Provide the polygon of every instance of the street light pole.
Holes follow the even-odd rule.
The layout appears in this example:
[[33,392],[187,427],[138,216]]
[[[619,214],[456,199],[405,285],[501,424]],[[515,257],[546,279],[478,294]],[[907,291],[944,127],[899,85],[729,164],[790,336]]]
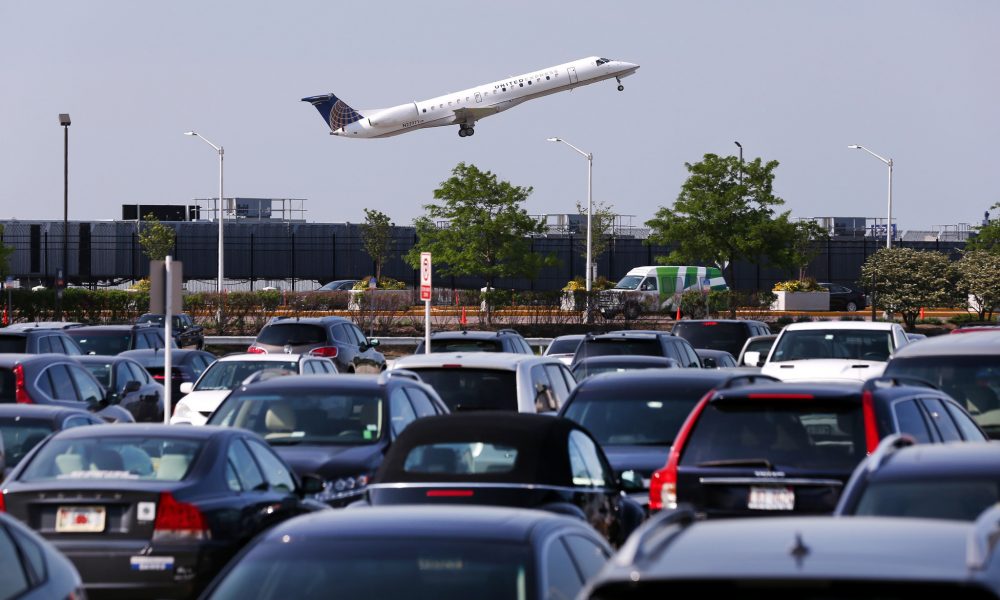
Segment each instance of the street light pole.
[[892,231],[892,184],[893,162],[891,158],[885,158],[865,147],[860,145],[851,145],[847,148],[854,149],[861,149],[875,157],[884,163],[888,166],[888,209],[886,231],[886,248],[891,249]]
[[222,326],[222,302],[224,270],[224,204],[223,206],[224,198],[223,186],[224,178],[224,148],[216,145],[196,132],[189,130],[185,135],[198,137],[208,144],[217,152],[219,161],[219,192],[218,237],[218,272],[217,287],[218,299],[217,320],[220,331]]
[[60,125],[64,127],[64,221],[63,238],[62,277],[58,277],[56,293],[56,321],[62,320],[62,312],[61,307],[63,292],[63,288],[68,277],[68,129],[71,124],[70,114],[62,113],[59,116]]
[[739,149],[739,159],[740,163],[739,182],[742,187],[743,177],[743,150],[742,146],[739,141],[734,141],[734,143]]
[[588,293],[588,303],[589,301],[589,294],[592,289],[593,268],[592,263],[592,169],[593,154],[585,152],[565,140],[557,137],[547,138],[547,141],[554,142],[560,142],[565,144],[586,158],[588,162],[588,184],[587,217],[586,258],[586,290]]

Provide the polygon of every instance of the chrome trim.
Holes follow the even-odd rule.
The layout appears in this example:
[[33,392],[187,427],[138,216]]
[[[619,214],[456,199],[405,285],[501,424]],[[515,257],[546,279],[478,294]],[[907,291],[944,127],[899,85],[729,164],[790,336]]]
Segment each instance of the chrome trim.
[[498,488],[507,489],[538,490],[553,490],[574,493],[612,493],[616,491],[608,488],[569,487],[534,484],[470,482],[468,483],[457,482],[399,482],[393,483],[368,484],[367,490],[379,489],[440,488],[461,488],[494,489]]
[[843,487],[844,483],[840,480],[828,479],[784,478],[766,478],[744,477],[703,477],[699,479],[699,483],[711,485],[743,485],[766,484],[781,484],[803,486],[824,486]]

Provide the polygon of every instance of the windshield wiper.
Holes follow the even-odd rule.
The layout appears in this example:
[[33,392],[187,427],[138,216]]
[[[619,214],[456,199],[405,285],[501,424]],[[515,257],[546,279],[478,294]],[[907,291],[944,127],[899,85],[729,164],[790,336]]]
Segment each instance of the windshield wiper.
[[296,445],[301,444],[304,440],[301,438],[281,438],[277,439],[271,439],[267,440],[267,444],[274,446],[292,445]]
[[767,458],[746,458],[744,459],[734,459],[709,461],[698,463],[695,466],[702,467],[715,467],[738,466],[760,466],[771,470],[775,469],[772,464]]

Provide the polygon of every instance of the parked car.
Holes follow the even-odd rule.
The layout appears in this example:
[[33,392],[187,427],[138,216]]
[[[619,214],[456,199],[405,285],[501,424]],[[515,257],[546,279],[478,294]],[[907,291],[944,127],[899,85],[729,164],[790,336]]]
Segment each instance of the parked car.
[[[178,348],[194,348],[200,350],[204,348],[204,329],[202,325],[197,325],[189,314],[185,313],[172,315],[172,335]],[[165,327],[165,319],[163,314],[145,313],[137,319],[136,324],[150,323],[158,327]]]
[[1000,439],[1000,332],[984,332],[973,335],[937,336],[902,348],[888,363],[885,370],[886,375],[916,377],[935,384],[965,407],[984,431],[993,439]]
[[789,324],[779,333],[760,371],[784,381],[861,381],[880,376],[884,370],[887,362],[897,351],[909,342],[902,327],[898,323],[878,322],[821,321]]
[[767,335],[754,336],[747,339],[737,358],[737,365],[741,367],[762,367],[778,334],[769,334]]
[[675,439],[665,466],[653,474],[650,490],[650,510],[671,509],[684,502],[706,517],[721,517],[832,513],[842,490],[855,467],[887,435],[906,432],[923,442],[982,441],[986,439],[967,413],[951,397],[923,382],[881,377],[864,383],[765,383],[717,390],[705,396],[694,408]]
[[3,597],[20,600],[47,600],[57,598],[75,599],[85,597],[81,578],[73,564],[49,543],[17,519],[0,512],[0,561],[0,581],[3,585]]
[[162,425],[137,424],[133,425],[104,425],[60,431],[43,441],[1,484],[5,511],[32,527],[71,560],[82,576],[88,596],[116,594],[129,597],[188,598],[198,593],[238,550],[256,534],[288,518],[326,507],[303,498],[317,488],[318,480],[300,480],[260,437],[246,430],[231,428],[185,428]]
[[342,280],[335,280],[329,282],[317,289],[317,291],[345,291],[352,290],[354,286],[360,280],[350,279],[346,279]]
[[[176,404],[184,395],[181,387],[184,383],[196,381],[200,376],[216,359],[215,355],[205,351],[192,349],[176,349],[171,352],[171,368],[170,381],[172,397],[172,402]],[[120,355],[134,360],[144,367],[156,382],[167,385],[167,378],[165,372],[165,357],[162,349],[145,349],[122,352]]]
[[690,343],[683,338],[660,331],[630,330],[622,330],[603,334],[587,334],[577,347],[571,366],[583,359],[594,356],[615,355],[635,355],[660,356],[677,360],[681,367],[701,368],[701,362]]
[[835,311],[843,311],[854,312],[865,309],[868,305],[867,296],[862,292],[848,286],[842,284],[823,282],[817,284],[829,291],[829,296],[830,310]]
[[208,421],[209,425],[244,428],[259,433],[301,475],[314,475],[322,479],[323,487],[312,498],[337,506],[343,506],[359,498],[394,441],[411,423],[420,418],[448,413],[447,408],[432,388],[400,371],[374,376],[340,377],[307,376],[273,379],[240,387],[227,397]]
[[244,598],[267,600],[328,598],[331,590],[344,597],[440,599],[457,598],[500,600],[523,598],[573,598],[585,581],[596,574],[612,554],[608,545],[593,529],[578,519],[542,511],[489,507],[427,506],[377,507],[362,511],[332,511],[298,518],[282,524],[256,539],[213,583],[203,596],[206,600]]
[[957,327],[949,333],[954,334],[980,333],[985,332],[995,332],[1000,331],[1000,325],[998,325],[996,321],[987,321],[983,322],[967,322]]
[[671,333],[687,340],[696,349],[722,350],[735,357],[739,354],[747,339],[752,337],[772,334],[769,326],[762,321],[742,319],[685,319],[674,323]]
[[577,347],[585,334],[570,334],[553,338],[553,339],[546,349],[543,355],[558,358],[568,366],[572,361],[573,356]]
[[[163,328],[150,325],[89,325],[65,330],[67,334],[74,338],[84,354],[109,355],[115,355],[127,350],[140,349],[161,349],[165,347],[165,334]],[[171,341],[172,347],[177,345]]]
[[625,495],[600,447],[587,431],[573,421],[540,415],[492,412],[437,416],[415,421],[396,440],[367,490],[364,502],[372,506],[423,504],[497,505],[521,508],[537,508],[576,517],[590,524],[613,545],[621,545],[642,519],[642,507]]
[[52,354],[35,355],[27,354],[0,354],[0,403],[35,404],[57,406],[91,411],[107,421],[131,422],[135,420],[129,411],[113,403],[114,395],[107,392],[95,377],[74,358],[66,355]]
[[677,360],[663,357],[635,355],[608,355],[604,356],[595,356],[583,359],[576,363],[572,368],[572,373],[575,379],[580,382],[587,378],[605,373],[619,373],[636,370],[670,368],[676,368],[680,366]]
[[73,355],[79,355],[83,352],[75,340],[66,333],[64,328],[60,327],[34,324],[20,324],[0,329],[0,353],[37,354],[44,354],[51,353]]
[[360,329],[349,319],[333,316],[313,318],[276,318],[262,328],[247,352],[260,354],[275,353],[310,354],[329,358],[334,361],[339,373],[378,373],[386,369],[385,357],[375,349],[380,344],[376,338],[368,339]]
[[587,429],[600,445],[626,490],[635,500],[644,505],[648,503],[650,479],[655,471],[664,465],[676,436],[691,411],[710,390],[764,380],[775,381],[771,378],[757,375],[734,374],[729,372],[686,369],[650,369],[635,372],[599,375],[581,380],[559,412],[559,416],[572,420]]
[[984,511],[1000,502],[1000,443],[961,444],[919,444],[909,435],[893,435],[883,440],[875,451],[859,464],[841,496],[834,514],[840,516],[891,516],[974,521]]
[[694,349],[701,360],[702,367],[708,369],[733,368],[737,366],[736,359],[728,352],[721,350],[716,350],[698,348]]
[[35,446],[52,432],[79,426],[105,424],[104,420],[87,410],[47,405],[0,404],[0,454],[2,458],[0,466],[0,481],[4,478]]
[[721,271],[715,267],[691,266],[644,266],[631,269],[612,289],[599,291],[597,296],[599,311],[604,318],[609,319],[620,313],[624,314],[626,319],[634,319],[644,313],[653,313],[663,311],[671,313],[679,309],[681,296],[685,291],[696,290],[706,293],[710,290],[726,290],[728,287]]
[[991,509],[975,525],[945,521],[875,517],[852,519],[815,516],[774,519],[734,519],[722,521],[697,521],[692,510],[678,510],[650,519],[608,563],[605,569],[576,597],[592,600],[632,600],[655,597],[672,597],[812,599],[848,598],[865,600],[879,598],[996,598],[1000,590],[1000,563],[995,554],[999,510]]
[[918,333],[910,332],[906,332],[906,336],[909,342],[913,342],[923,340],[927,338],[927,335]]
[[277,369],[298,375],[303,374],[323,374],[332,375],[337,373],[335,364],[328,358],[308,355],[286,354],[259,354],[242,353],[228,355],[218,359],[209,365],[194,382],[186,381],[180,384],[180,392],[184,396],[175,404],[170,424],[180,424],[203,425],[226,397],[254,374],[264,370]]
[[[519,354],[534,354],[532,348],[519,332],[513,329],[501,329],[497,331],[446,331],[432,332],[430,338],[431,342],[431,352],[503,352]],[[425,354],[424,342],[421,338],[413,354]]]
[[110,403],[119,405],[129,411],[137,422],[149,422],[162,423],[164,418],[164,386],[154,379],[141,364],[126,356],[84,355],[76,358],[101,384],[108,392],[108,399]]
[[478,410],[498,410],[531,413],[557,411],[577,383],[566,365],[556,358],[519,354],[474,352],[470,353],[447,353],[417,354],[400,358],[394,362],[393,369],[403,369],[417,373],[421,379],[435,389],[451,412]]

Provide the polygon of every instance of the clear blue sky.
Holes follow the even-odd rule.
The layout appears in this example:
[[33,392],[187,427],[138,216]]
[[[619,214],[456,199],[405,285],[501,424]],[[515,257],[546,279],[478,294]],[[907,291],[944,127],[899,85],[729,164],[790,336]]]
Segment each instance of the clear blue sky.
[[[886,166],[848,144],[862,144],[895,161],[894,214],[903,230],[978,220],[998,200],[1000,3],[993,0],[719,1],[609,2],[389,2],[265,1],[5,0],[0,7],[0,218],[62,219],[62,133],[57,114],[70,112],[70,219],[115,219],[122,203],[183,203],[217,194],[217,160],[210,146],[181,134],[192,128],[226,149],[226,196],[307,198],[308,221],[362,222],[364,206],[383,210],[398,224],[409,224],[458,161],[473,163],[515,184],[535,187],[526,207],[532,214],[570,212],[586,197],[586,161],[567,147],[544,141],[557,135],[594,154],[594,199],[645,222],[659,206],[672,204],[686,175],[684,163],[698,161],[705,153],[736,154],[735,140],[742,142],[746,158],[777,159],[776,191],[795,216],[885,216]],[[333,91],[355,108],[384,107],[424,98],[590,55],[623,59],[643,65],[620,94],[611,81],[537,100],[479,122],[474,138],[458,138],[457,128],[434,128],[376,141],[333,138],[304,96]]]

